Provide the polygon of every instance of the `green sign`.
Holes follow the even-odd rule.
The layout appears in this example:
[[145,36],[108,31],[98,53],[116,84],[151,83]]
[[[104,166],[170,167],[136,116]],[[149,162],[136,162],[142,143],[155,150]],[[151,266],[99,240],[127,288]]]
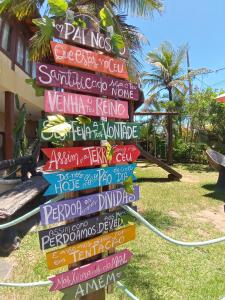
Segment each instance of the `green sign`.
[[126,140],[135,139],[140,137],[140,132],[141,124],[125,122],[114,122],[96,121],[92,121],[92,123],[88,125],[81,125],[76,121],[67,121],[71,126],[70,131],[66,135],[62,136],[56,132],[49,133],[45,133],[41,131],[44,126],[49,122],[42,120],[39,125],[39,129],[40,135],[42,141],[55,141],[53,140],[62,141],[75,141],[98,140]]

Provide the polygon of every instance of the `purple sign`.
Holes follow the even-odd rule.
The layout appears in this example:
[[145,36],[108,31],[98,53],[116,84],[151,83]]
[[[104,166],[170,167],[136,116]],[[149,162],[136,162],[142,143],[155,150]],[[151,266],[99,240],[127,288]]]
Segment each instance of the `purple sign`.
[[139,186],[134,186],[134,194],[129,194],[122,188],[94,194],[80,197],[78,198],[60,201],[60,202],[45,204],[40,206],[41,220],[41,224],[44,225],[53,224],[59,222],[72,220],[76,218],[98,212],[104,210],[112,208],[132,202],[139,200]]
[[71,69],[52,65],[37,63],[36,67],[37,69],[37,73],[36,80],[37,84],[43,86],[56,87],[83,92],[85,93],[124,99],[128,100],[139,100],[139,87],[131,82],[107,76],[90,73],[79,71],[75,69]]

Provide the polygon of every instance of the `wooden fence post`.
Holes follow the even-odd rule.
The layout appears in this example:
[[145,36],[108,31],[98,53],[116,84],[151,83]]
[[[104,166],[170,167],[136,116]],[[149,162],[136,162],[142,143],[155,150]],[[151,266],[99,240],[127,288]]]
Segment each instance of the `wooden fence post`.
[[172,117],[173,117],[170,113],[167,117],[167,125],[168,139],[168,143],[167,158],[168,164],[171,165],[173,164],[173,139],[172,124],[173,124]]

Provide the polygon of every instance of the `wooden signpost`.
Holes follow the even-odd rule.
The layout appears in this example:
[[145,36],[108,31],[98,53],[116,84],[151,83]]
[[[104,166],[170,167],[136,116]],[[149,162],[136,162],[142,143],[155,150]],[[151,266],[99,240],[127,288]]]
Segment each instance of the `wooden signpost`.
[[42,148],[42,152],[50,159],[43,168],[45,171],[49,171],[66,170],[77,168],[84,167],[98,166],[104,164],[120,164],[128,162],[132,162],[136,161],[140,153],[139,149],[134,145],[118,145],[116,146],[112,146],[113,151],[112,158],[110,161],[107,158],[106,151],[106,147],[99,146],[87,147],[78,147],[56,148]]
[[113,212],[107,213],[103,215],[94,217],[84,220],[78,221],[64,225],[63,225],[45,230],[39,231],[39,236],[40,246],[41,250],[45,250],[51,248],[73,243],[96,236],[97,235],[101,234],[106,231],[110,231],[114,230],[118,227],[124,225],[123,216],[127,215],[126,210],[120,210]]
[[52,113],[62,114],[83,115],[93,116],[106,117],[121,119],[129,119],[128,110],[128,102],[124,101],[117,101],[109,99],[91,96],[79,94],[69,93],[54,91],[45,91],[45,112]]
[[136,232],[135,225],[130,225],[125,228],[115,231],[101,235],[90,240],[87,240],[67,247],[46,253],[47,263],[50,270],[58,268],[70,264],[87,259],[101,253],[108,251],[109,249],[117,247],[130,241],[135,239]]
[[50,185],[47,189],[44,194],[46,196],[65,193],[78,191],[81,190],[85,190],[93,188],[105,186],[107,185],[123,183],[128,177],[132,176],[133,180],[137,179],[133,174],[134,169],[136,168],[136,164],[130,164],[128,165],[120,165],[111,167],[101,168],[88,169],[72,171],[64,172],[59,172],[42,175]]
[[129,194],[122,188],[94,194],[84,196],[73,199],[65,200],[58,202],[45,204],[40,206],[41,222],[42,225],[46,225],[53,224],[59,222],[69,221],[80,217],[88,215],[105,210],[118,207],[119,206],[134,202],[139,200],[140,193],[139,186],[134,186],[134,194]]
[[124,60],[115,58],[101,54],[88,50],[66,44],[51,42],[51,48],[54,56],[55,62],[61,64],[74,67],[102,73],[114,76],[120,78],[124,79],[128,79],[128,75],[127,70],[126,63]]
[[83,266],[77,268],[57,275],[49,278],[53,283],[50,289],[52,291],[61,290],[80,283],[91,279],[101,275],[105,273],[109,272],[126,264],[131,260],[132,254],[129,250],[126,249],[110,256],[104,258]]
[[[66,200],[42,205],[40,209],[42,226],[62,222],[68,223],[39,231],[40,248],[44,250],[56,248],[52,251],[46,253],[47,264],[50,270],[68,266],[70,270],[51,277],[52,284],[50,291],[60,290],[64,295],[62,299],[70,300],[92,294],[84,299],[95,300],[104,300],[105,288],[121,279],[124,267],[129,261],[132,255],[129,250],[124,250],[117,253],[115,248],[135,239],[136,229],[134,224],[125,227],[128,220],[126,211],[119,206],[139,200],[139,186],[134,186],[134,194],[128,194],[124,189],[112,185],[123,184],[128,177],[137,178],[132,174],[137,164],[132,164],[141,153],[135,145],[125,145],[101,146],[95,142],[88,143],[84,141],[117,141],[131,140],[139,138],[141,125],[136,123],[121,122],[129,119],[130,105],[129,100],[139,100],[139,90],[138,86],[128,81],[128,75],[126,62],[123,58],[127,58],[127,48],[120,51],[119,58],[115,57],[111,35],[103,34],[90,29],[83,29],[67,22],[55,21],[55,37],[69,44],[50,42],[55,62],[64,66],[58,66],[41,63],[37,63],[37,85],[55,89],[45,91],[45,112],[69,115],[84,115],[102,118],[93,120],[90,124],[81,125],[79,119],[66,118],[67,126],[72,129],[64,136],[48,125],[48,133],[42,131],[48,121],[41,120],[39,124],[40,139],[44,142],[62,142],[69,147],[57,148],[47,148],[42,150],[49,159],[44,167],[46,172],[43,176],[49,185],[44,195],[64,194]],[[79,197],[81,189],[89,194]],[[95,49],[111,55],[107,55],[88,49]],[[116,189],[103,191],[104,186]],[[102,253],[108,253],[108,257],[102,258]],[[113,122],[118,118],[120,122]],[[95,214],[105,210],[102,214]],[[65,65],[72,68],[64,68]]]
[[131,82],[107,76],[100,74],[96,74],[85,72],[79,70],[66,68],[42,63],[36,63],[36,81],[37,85],[49,87],[62,88],[69,90],[78,91],[84,93],[110,97],[110,98],[130,100],[139,100],[140,91],[137,85]]
[[141,124],[126,122],[112,122],[98,121],[94,121],[89,125],[81,125],[76,121],[71,121],[67,122],[71,125],[71,129],[69,133],[62,137],[56,132],[50,133],[46,133],[42,132],[43,127],[49,122],[47,121],[41,121],[39,124],[39,131],[42,131],[40,136],[42,141],[49,141],[60,140],[73,141],[102,140],[126,140],[135,139],[139,138],[141,129]]
[[67,288],[61,291],[64,293],[62,300],[66,300],[77,299],[77,297],[82,297],[91,293],[95,291],[97,291],[108,286],[109,284],[114,283],[122,278],[123,274],[124,266],[117,268],[112,271],[96,277],[96,278],[88,280],[89,281],[84,282],[70,288]]
[[[89,29],[85,29],[67,22],[62,23],[56,22],[55,27],[55,37],[66,41],[75,44],[82,46],[99,50],[110,54],[114,54],[112,44],[112,39],[110,35],[108,34],[103,34],[99,32]],[[128,57],[128,53],[125,48],[119,51],[119,56],[126,58]]]

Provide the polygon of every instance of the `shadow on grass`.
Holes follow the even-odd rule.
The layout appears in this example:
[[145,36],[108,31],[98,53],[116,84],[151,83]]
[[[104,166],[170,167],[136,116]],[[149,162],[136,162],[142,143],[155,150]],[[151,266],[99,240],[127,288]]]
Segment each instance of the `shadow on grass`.
[[147,182],[158,183],[168,182],[175,181],[168,178],[153,178],[139,177],[136,181],[136,182],[141,183]]
[[126,266],[125,273],[126,274],[124,282],[126,287],[135,294],[135,290],[138,290],[142,292],[142,300],[161,300],[162,298],[155,294],[155,285],[157,285],[156,277],[154,271],[155,270],[151,267],[150,263],[144,265],[140,263],[144,260],[149,262],[149,257],[146,255],[135,254],[135,259],[131,262],[133,263]]
[[209,193],[204,195],[204,196],[208,198],[213,198],[211,199],[225,202],[225,186],[224,188],[217,186],[215,185],[217,184],[206,184],[201,187],[207,190],[211,191],[213,191]]
[[209,173],[210,172],[215,172],[214,169],[213,169],[207,165],[197,164],[182,164],[182,168],[185,170],[189,171],[190,172],[195,172],[200,173],[205,172]]
[[151,164],[147,164],[145,165],[138,165],[138,168],[144,169],[143,168],[155,167],[155,165]]
[[160,229],[167,229],[171,227],[176,225],[176,218],[172,217],[173,216],[168,215],[156,210],[152,209],[148,211],[142,213],[142,216],[150,223],[156,227]]

